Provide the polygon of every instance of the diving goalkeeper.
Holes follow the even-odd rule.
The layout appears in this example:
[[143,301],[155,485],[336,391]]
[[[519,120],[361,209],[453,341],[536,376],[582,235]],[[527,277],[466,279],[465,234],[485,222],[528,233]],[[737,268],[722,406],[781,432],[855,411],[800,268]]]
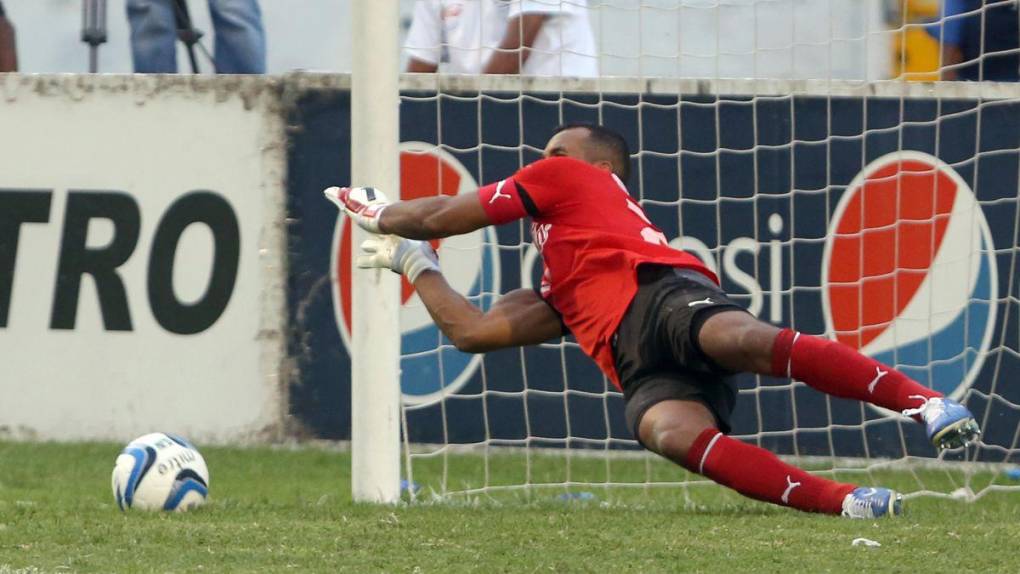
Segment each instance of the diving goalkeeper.
[[[767,450],[727,437],[737,393],[733,375],[741,371],[793,378],[829,395],[860,400],[913,417],[926,425],[929,438],[939,448],[959,447],[977,438],[980,432],[972,414],[963,406],[842,344],[759,321],[721,291],[717,277],[697,257],[672,248],[628,193],[629,151],[621,135],[596,124],[560,126],[545,147],[544,157],[511,176],[472,193],[392,203],[373,188],[328,188],[324,194],[362,228],[382,236],[365,241],[357,265],[367,268],[390,268],[410,280],[438,327],[461,351],[474,352],[537,344],[569,332],[624,395],[626,422],[644,447],[684,467],[752,498],[801,510],[861,518],[900,515],[903,497],[893,490],[833,482],[785,463]],[[507,293],[485,313],[451,288],[441,273],[437,256],[426,240],[456,235],[530,216],[533,242],[543,257],[544,271],[540,290],[520,289]]]

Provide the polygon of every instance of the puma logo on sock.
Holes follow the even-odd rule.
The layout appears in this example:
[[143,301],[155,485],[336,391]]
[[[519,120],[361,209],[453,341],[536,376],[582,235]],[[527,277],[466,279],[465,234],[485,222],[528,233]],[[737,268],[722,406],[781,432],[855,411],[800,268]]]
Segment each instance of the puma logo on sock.
[[789,504],[789,497],[792,491],[797,487],[801,486],[802,483],[798,482],[793,482],[789,474],[786,478],[788,485],[781,497],[782,504]]
[[882,371],[880,368],[876,367],[876,376],[868,386],[868,390],[869,394],[873,394],[875,388],[882,378],[883,377],[888,374],[888,371]]

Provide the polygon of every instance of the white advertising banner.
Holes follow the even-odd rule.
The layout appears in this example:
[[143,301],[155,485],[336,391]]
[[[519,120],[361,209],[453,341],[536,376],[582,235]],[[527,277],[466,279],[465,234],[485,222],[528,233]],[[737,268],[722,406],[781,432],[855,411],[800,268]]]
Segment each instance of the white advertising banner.
[[274,80],[257,78],[72,76],[0,77],[0,438],[127,440],[151,431],[175,432],[197,441],[253,441],[277,434],[286,406],[279,372],[284,350],[284,138]]

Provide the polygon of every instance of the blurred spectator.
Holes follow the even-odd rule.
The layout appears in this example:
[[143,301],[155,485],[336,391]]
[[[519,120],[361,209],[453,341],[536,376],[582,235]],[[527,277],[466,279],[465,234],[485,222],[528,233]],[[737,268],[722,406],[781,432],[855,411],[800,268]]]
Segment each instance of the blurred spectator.
[[15,32],[13,26],[6,16],[2,2],[0,2],[0,72],[10,72],[17,71],[17,60]]
[[937,38],[941,38],[942,48],[942,68],[941,79],[948,80],[1019,81],[1020,77],[1020,17],[1017,0],[944,0],[941,21],[928,27],[928,31]]
[[891,77],[913,81],[936,81],[940,79],[941,47],[939,41],[926,31],[926,25],[938,19],[941,11],[941,0],[902,0],[886,11],[887,22],[892,32],[892,70]]
[[589,77],[598,75],[598,63],[594,38],[589,19],[587,0],[416,0],[412,23],[405,46],[409,59],[407,72],[436,72],[441,66],[444,73],[459,74],[517,74],[543,76],[572,76]]
[[[215,42],[213,58],[217,74],[260,74],[266,71],[266,44],[260,8],[257,0],[208,0],[215,36]],[[176,55],[177,25],[175,10],[181,9],[177,4],[178,0],[127,0],[127,10],[131,33],[132,55],[135,73],[175,73],[177,69]]]

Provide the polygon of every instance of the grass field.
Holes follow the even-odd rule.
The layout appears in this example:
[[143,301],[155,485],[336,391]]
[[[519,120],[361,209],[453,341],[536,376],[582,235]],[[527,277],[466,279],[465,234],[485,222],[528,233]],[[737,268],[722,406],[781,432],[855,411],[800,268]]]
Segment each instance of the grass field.
[[[685,504],[683,489],[619,490],[590,489],[596,499],[586,502],[557,500],[564,490],[519,492],[493,500],[383,507],[353,504],[349,496],[349,455],[328,449],[202,448],[211,472],[211,501],[199,510],[183,514],[120,513],[111,497],[109,477],[119,444],[40,444],[0,442],[0,574],[15,572],[784,572],[1019,572],[1020,557],[1013,555],[1020,533],[1020,493],[993,493],[972,504],[937,498],[910,499],[906,516],[899,520],[857,521],[800,513],[747,501],[713,486],[688,489],[695,504]],[[951,488],[954,478],[940,471],[925,471],[919,476],[931,488]],[[562,466],[537,460],[533,465],[538,479],[563,472]],[[520,466],[510,457],[492,468],[494,483]],[[427,488],[439,480],[422,465],[415,479]],[[852,547],[851,540],[860,536],[881,542],[881,548]],[[889,475],[881,479],[916,484],[917,477]],[[451,465],[475,465],[477,458],[451,458]],[[571,466],[575,479],[587,472],[583,463]],[[973,477],[976,486],[992,480],[991,475]],[[654,472],[675,472],[665,465]]]

